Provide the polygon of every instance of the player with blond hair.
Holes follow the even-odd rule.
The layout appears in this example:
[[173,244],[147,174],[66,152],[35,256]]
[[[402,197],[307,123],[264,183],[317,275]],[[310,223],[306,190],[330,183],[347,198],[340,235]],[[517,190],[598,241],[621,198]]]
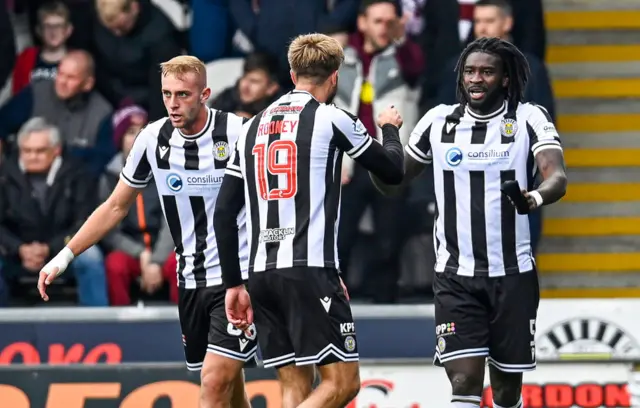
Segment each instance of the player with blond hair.
[[[380,144],[369,135],[360,120],[330,103],[336,93],[339,68],[344,59],[343,49],[337,40],[320,33],[299,36],[290,45],[288,55],[295,90],[283,96],[245,124],[227,169],[216,206],[214,228],[218,239],[223,281],[227,289],[226,300],[227,319],[238,328],[245,329],[255,319],[264,366],[277,368],[283,392],[283,408],[342,408],[357,395],[360,385],[356,331],[346,292],[341,284],[336,244],[339,219],[342,154],[347,154],[386,183],[399,184],[403,178],[403,152],[398,133],[403,120],[393,106],[379,114],[378,125],[382,128],[383,140]],[[237,229],[232,220],[246,207],[250,254],[248,293],[243,283],[241,263],[238,257]],[[322,381],[312,392],[315,365],[320,373]]]
[[[255,327],[248,325],[239,330],[227,321],[224,306],[225,291],[222,282],[216,236],[212,227],[215,205],[231,150],[241,132],[243,119],[233,114],[210,109],[205,104],[212,92],[207,88],[205,66],[199,59],[189,56],[178,56],[162,64],[162,93],[168,116],[146,126],[138,134],[117,185],[109,198],[97,208],[63,250],[41,269],[38,288],[43,299],[47,301],[46,287],[65,270],[75,257],[99,241],[125,217],[141,189],[145,188],[151,177],[155,178],[164,214],[175,244],[178,263],[179,315],[188,370],[201,370],[200,408],[251,408],[244,389],[243,366],[255,358],[257,348]],[[233,220],[235,226],[236,255],[241,261],[241,279],[247,280],[248,252],[245,231],[245,215],[242,209]]]

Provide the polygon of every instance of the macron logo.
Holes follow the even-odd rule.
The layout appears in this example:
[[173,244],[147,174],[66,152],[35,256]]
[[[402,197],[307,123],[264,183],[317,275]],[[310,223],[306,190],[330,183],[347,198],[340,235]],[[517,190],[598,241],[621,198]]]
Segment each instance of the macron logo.
[[239,339],[240,352],[243,352],[249,342],[248,340],[244,339]]
[[330,308],[332,299],[329,297],[325,297],[320,299],[321,302],[323,307],[328,314]]
[[168,152],[169,148],[166,146],[159,146],[160,153],[160,157],[163,158],[165,157]]
[[446,133],[450,133],[452,130],[456,125],[456,123],[452,122],[447,122],[446,125]]

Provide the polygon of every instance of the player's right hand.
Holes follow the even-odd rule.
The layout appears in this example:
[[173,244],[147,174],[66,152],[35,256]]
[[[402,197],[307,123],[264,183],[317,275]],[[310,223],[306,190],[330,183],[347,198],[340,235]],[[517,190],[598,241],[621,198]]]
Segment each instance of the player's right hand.
[[46,286],[50,285],[53,280],[57,277],[58,273],[58,268],[54,266],[54,268],[49,275],[44,267],[40,272],[37,287],[41,297],[44,301],[48,301],[50,299],[46,293]]
[[378,116],[378,126],[382,128],[386,124],[391,124],[399,128],[401,128],[403,121],[401,116],[395,107],[393,105],[383,110]]
[[253,312],[250,297],[244,285],[241,285],[236,287],[227,289],[225,297],[225,309],[228,321],[237,328],[241,330],[246,330],[253,322]]

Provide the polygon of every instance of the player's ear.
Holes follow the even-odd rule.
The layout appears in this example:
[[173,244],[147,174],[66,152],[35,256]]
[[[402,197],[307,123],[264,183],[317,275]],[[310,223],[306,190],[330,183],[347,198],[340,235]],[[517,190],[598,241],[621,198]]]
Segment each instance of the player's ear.
[[508,87],[509,83],[509,78],[508,76],[504,76],[502,80],[502,87]]
[[201,95],[201,102],[204,104],[208,101],[211,95],[211,89],[207,87],[207,88],[204,89]]
[[295,74],[293,70],[290,70],[290,75],[292,82],[294,85],[294,87],[297,83],[297,79]]

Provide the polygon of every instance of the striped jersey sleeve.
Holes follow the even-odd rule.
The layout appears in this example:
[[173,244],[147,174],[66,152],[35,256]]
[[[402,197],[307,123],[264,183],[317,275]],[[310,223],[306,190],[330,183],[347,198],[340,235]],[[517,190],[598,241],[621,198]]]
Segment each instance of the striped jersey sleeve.
[[419,162],[426,164],[431,163],[431,148],[430,135],[432,126],[436,116],[436,110],[440,108],[441,105],[430,110],[422,117],[413,130],[410,136],[408,144],[405,147],[405,151],[413,158]]
[[374,139],[370,136],[362,122],[355,116],[341,109],[331,106],[331,117],[334,137],[340,139],[335,141],[337,146],[353,159],[358,158],[372,144]]
[[540,106],[531,104],[529,108],[530,113],[527,120],[527,124],[530,141],[530,149],[534,156],[539,152],[548,149],[557,149],[562,150],[560,138],[551,118],[546,109]]
[[234,121],[230,123],[228,131],[230,141],[232,141],[231,146],[231,153],[225,172],[225,174],[243,179],[240,164],[240,158],[239,149],[240,139],[244,137],[246,128],[247,130],[249,125],[243,126],[254,118],[248,119],[234,116]]
[[147,186],[152,177],[152,170],[147,155],[148,144],[147,139],[148,132],[150,132],[148,128],[143,128],[137,136],[135,140],[132,148],[127,158],[123,169],[120,175],[120,178],[123,182],[131,187],[141,189]]

